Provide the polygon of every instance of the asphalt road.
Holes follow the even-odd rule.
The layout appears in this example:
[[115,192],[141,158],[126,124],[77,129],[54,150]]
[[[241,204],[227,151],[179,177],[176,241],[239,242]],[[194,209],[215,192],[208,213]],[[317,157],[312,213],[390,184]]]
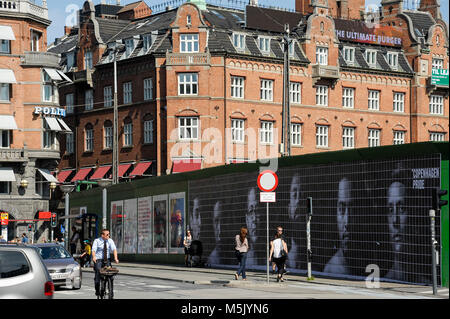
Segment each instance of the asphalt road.
[[[114,282],[115,299],[176,299],[180,300],[197,299],[278,299],[427,299],[432,297],[425,294],[418,295],[409,293],[393,292],[388,292],[375,289],[369,289],[330,285],[319,285],[297,282],[285,282],[274,294],[274,287],[256,286],[242,286],[238,287],[220,284],[211,284],[207,285],[187,283],[158,279],[119,274]],[[72,290],[64,288],[58,288],[54,295],[54,299],[96,299],[94,292],[94,273],[84,272],[82,288],[78,290]]]

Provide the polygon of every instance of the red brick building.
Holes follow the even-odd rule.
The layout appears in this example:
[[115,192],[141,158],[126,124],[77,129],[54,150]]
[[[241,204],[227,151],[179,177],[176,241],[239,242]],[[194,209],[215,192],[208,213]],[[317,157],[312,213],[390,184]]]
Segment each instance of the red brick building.
[[[86,1],[80,15],[80,26],[51,46],[50,51],[62,54],[63,60],[73,62],[63,66],[74,82],[60,87],[60,103],[67,106],[68,120],[75,135],[62,143],[59,181],[93,180],[108,175],[112,161],[112,132],[114,84],[113,60],[117,49],[120,176],[131,178],[143,175],[160,175],[201,168],[279,156],[283,123],[283,45],[284,25],[289,24],[291,43],[289,47],[289,130],[291,155],[337,150],[433,140],[448,140],[448,70],[445,85],[445,72],[448,68],[448,29],[433,1],[423,1],[419,11],[402,10],[401,1],[382,0],[381,18],[365,22],[363,10],[364,1],[296,0],[296,12],[276,10],[251,5],[240,11],[209,5],[202,1],[188,2],[177,8],[155,13],[142,17],[133,12],[127,20],[102,18],[102,12],[108,7]],[[437,85],[431,75],[432,68],[439,68],[442,79]],[[129,6],[130,10],[145,7],[141,2]],[[83,168],[86,175],[73,176]]]

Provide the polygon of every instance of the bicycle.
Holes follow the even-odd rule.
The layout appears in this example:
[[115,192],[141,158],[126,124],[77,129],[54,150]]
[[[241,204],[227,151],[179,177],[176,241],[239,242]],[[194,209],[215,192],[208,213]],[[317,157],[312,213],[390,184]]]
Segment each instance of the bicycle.
[[119,270],[110,266],[106,266],[101,268],[100,273],[100,293],[97,297],[97,299],[113,299],[113,281]]

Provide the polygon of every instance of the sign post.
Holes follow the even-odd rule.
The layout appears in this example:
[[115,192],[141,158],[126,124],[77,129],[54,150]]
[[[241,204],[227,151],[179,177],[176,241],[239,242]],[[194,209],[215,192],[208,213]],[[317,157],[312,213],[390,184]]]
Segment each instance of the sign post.
[[259,174],[257,180],[257,184],[262,193],[260,193],[260,202],[266,202],[266,249],[267,271],[267,285],[269,282],[269,202],[276,202],[276,192],[272,192],[277,188],[278,184],[278,177],[273,171],[267,170]]

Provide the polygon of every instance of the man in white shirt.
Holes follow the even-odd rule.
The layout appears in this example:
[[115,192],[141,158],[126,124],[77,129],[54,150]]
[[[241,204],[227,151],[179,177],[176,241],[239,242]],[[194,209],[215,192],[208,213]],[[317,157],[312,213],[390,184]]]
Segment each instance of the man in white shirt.
[[94,279],[95,285],[96,295],[99,295],[100,287],[100,271],[102,267],[110,265],[110,261],[111,253],[113,253],[115,263],[119,263],[117,254],[117,250],[114,241],[110,237],[110,233],[108,229],[103,229],[101,233],[101,237],[94,240],[92,247],[92,260],[94,263],[94,267],[95,275]]

